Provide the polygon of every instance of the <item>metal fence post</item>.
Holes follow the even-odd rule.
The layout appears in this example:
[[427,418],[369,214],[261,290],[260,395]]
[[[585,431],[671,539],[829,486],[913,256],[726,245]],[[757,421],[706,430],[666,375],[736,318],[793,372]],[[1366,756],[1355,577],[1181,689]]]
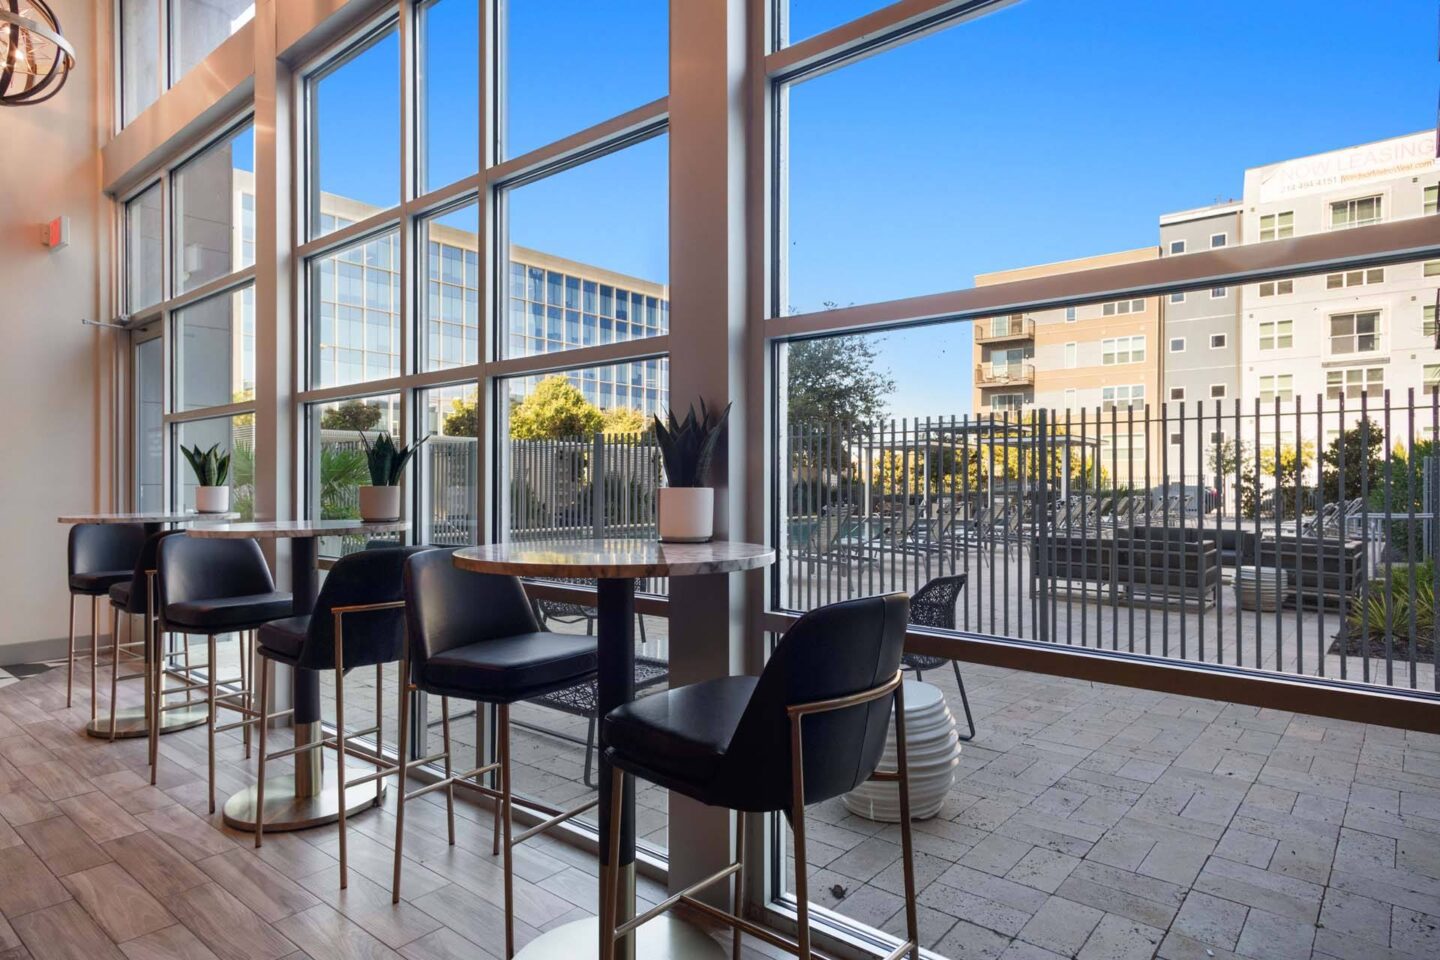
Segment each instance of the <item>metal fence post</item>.
[[604,460],[604,434],[596,431],[593,436],[590,467],[591,489],[591,508],[593,536],[597,538],[604,538],[606,529],[605,510],[605,486],[606,474]]

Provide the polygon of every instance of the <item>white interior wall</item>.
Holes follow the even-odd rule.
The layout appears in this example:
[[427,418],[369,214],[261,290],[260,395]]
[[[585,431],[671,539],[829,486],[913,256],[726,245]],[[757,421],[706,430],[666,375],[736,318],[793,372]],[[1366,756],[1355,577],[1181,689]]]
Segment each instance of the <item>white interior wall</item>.
[[[0,664],[32,659],[56,648],[43,643],[66,635],[66,528],[56,521],[61,513],[110,507],[114,421],[108,400],[113,375],[112,334],[80,325],[81,318],[106,319],[113,313],[107,275],[100,270],[109,254],[112,211],[100,188],[100,150],[110,119],[96,105],[109,102],[110,51],[96,46],[109,5],[85,0],[51,0],[65,34],[77,51],[77,66],[62,91],[45,104],[7,108],[0,115],[0,327],[6,347],[0,351],[0,408],[7,416],[0,487]],[[41,225],[60,214],[70,217],[70,245],[53,251],[41,244]]]

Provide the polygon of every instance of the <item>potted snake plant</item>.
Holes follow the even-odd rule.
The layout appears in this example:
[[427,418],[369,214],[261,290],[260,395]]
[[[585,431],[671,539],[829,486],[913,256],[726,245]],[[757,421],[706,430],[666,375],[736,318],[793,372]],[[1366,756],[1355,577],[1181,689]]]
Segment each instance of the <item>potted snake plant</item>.
[[381,431],[372,444],[361,430],[360,435],[372,484],[359,486],[359,512],[363,521],[391,521],[401,519],[401,490],[399,485],[406,467],[428,435],[412,446],[408,445],[397,446],[388,432]]
[[227,482],[231,460],[230,452],[221,454],[218,443],[203,452],[198,443],[191,448],[180,447],[182,453],[189,464],[197,483],[195,494],[195,507],[198,513],[224,513],[229,510],[230,490]]
[[655,416],[654,426],[668,485],[659,491],[658,530],[661,542],[688,543],[707,542],[713,537],[714,515],[714,489],[706,485],[715,448],[730,409],[729,404],[717,415],[707,409],[702,398],[698,417],[693,405],[683,421],[678,420],[672,410],[666,422]]

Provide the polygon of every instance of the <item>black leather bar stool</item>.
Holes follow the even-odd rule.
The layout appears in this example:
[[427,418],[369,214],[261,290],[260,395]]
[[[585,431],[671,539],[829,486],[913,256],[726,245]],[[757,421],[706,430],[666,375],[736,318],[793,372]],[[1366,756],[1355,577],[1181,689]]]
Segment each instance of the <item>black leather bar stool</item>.
[[[155,618],[154,578],[160,541],[177,531],[160,531],[145,537],[131,576],[126,580],[113,584],[108,592],[112,613],[112,638],[109,737],[113,741],[116,735],[118,684],[121,680],[145,679],[145,715],[148,722],[153,710],[151,682],[154,678],[159,659],[151,645],[157,634],[152,631]],[[145,670],[123,677],[119,675],[119,663],[122,652],[132,651],[137,648],[144,650]],[[131,640],[124,645],[119,642],[118,622],[123,613],[130,631]],[[133,639],[133,616],[143,616],[143,638],[139,642]],[[150,745],[152,776],[156,738],[155,725],[150,724]]]
[[[602,957],[615,957],[619,938],[681,901],[734,928],[734,957],[740,958],[742,930],[805,959],[811,958],[804,807],[847,793],[871,778],[898,782],[907,940],[888,957],[919,956],[902,683],[900,661],[908,616],[908,600],[902,593],[838,603],[808,612],[784,634],[760,677],[728,677],[687,685],[637,700],[611,711],[602,722],[602,740],[614,765],[610,865],[619,864],[620,812],[626,773],[640,777],[704,803],[737,811],[735,862],[622,925],[617,925],[617,868],[608,865],[601,888]],[[736,905],[743,893],[743,845],[745,814],[784,811],[793,827],[798,942],[694,898],[699,891],[733,876]],[[878,771],[894,706],[898,770]]]
[[[332,566],[317,597],[313,613],[272,621],[260,627],[257,636],[261,668],[256,678],[259,689],[259,753],[255,816],[255,847],[263,845],[266,762],[328,746],[337,750],[337,785],[341,798],[339,805],[340,888],[348,887],[346,790],[374,781],[376,807],[383,800],[383,777],[399,772],[400,766],[354,749],[348,742],[356,737],[373,735],[376,743],[383,743],[383,664],[400,661],[405,647],[402,578],[406,560],[426,547],[393,547],[389,549],[365,550],[342,557]],[[302,670],[334,670],[336,736],[267,755],[267,722],[293,713],[293,709],[269,712],[268,678],[277,662]],[[348,671],[365,666],[375,666],[375,723],[365,729],[346,731],[345,723],[344,676]],[[376,766],[376,771],[353,780],[346,780],[346,753]]]
[[[276,591],[274,581],[256,540],[205,539],[176,534],[159,542],[157,573],[161,615],[160,630],[182,634],[188,650],[189,635],[206,635],[208,651],[205,663],[178,668],[167,664],[161,675],[181,678],[183,685],[168,692],[181,693],[204,689],[209,716],[207,722],[209,812],[215,812],[215,734],[239,727],[243,730],[247,757],[250,752],[250,727],[255,721],[247,662],[248,634],[267,622],[291,616],[291,593]],[[235,633],[239,636],[240,677],[223,679],[218,676],[217,634]],[[216,721],[220,707],[241,713],[243,719],[221,727]],[[196,682],[195,673],[203,669],[206,679]],[[168,706],[162,704],[156,710],[156,720]],[[235,688],[221,694],[222,685]]]
[[108,596],[110,586],[130,579],[136,561],[145,540],[145,530],[141,524],[79,524],[70,528],[67,549],[68,586],[70,594],[67,681],[67,707],[72,706],[73,688],[73,673],[76,659],[75,600],[76,596],[89,597],[91,602],[90,675],[90,704],[92,721],[97,718],[96,683],[100,599]]
[[[407,656],[403,664],[400,696],[401,743],[407,742],[409,692],[417,690],[441,697],[443,753],[405,763],[396,813],[395,857],[392,899],[399,902],[405,802],[432,791],[445,788],[450,816],[450,844],[454,843],[453,784],[499,771],[500,790],[476,782],[471,786],[497,802],[494,844],[497,853],[503,849],[504,903],[506,927],[505,957],[514,956],[512,847],[597,805],[598,798],[556,815],[512,837],[510,759],[510,705],[572,685],[595,674],[597,666],[596,638],[541,631],[519,578],[465,572],[454,566],[452,549],[434,549],[411,556],[405,568],[404,583],[407,623]],[[458,773],[451,773],[448,703],[449,696],[497,707],[497,761]],[[406,794],[404,776],[412,766],[444,759],[446,778]]]

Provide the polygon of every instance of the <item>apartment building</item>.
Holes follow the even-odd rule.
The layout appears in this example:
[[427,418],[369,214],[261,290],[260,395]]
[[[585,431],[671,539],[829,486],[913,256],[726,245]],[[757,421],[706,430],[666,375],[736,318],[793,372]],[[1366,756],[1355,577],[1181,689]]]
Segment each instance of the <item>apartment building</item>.
[[[1161,298],[1161,338],[1160,361],[1166,419],[1176,419],[1176,425],[1166,424],[1167,463],[1190,478],[1208,470],[1208,453],[1228,436],[1225,421],[1213,422],[1217,402],[1224,411],[1233,411],[1234,398],[1240,396],[1239,361],[1242,346],[1241,315],[1242,294],[1239,287],[1220,286],[1172,293]],[[1230,202],[1161,216],[1159,223],[1159,256],[1173,257],[1226,247],[1241,242],[1242,203]],[[1188,429],[1189,421],[1199,414],[1202,420],[1196,429]],[[1213,418],[1208,429],[1203,418]]]
[[[1440,262],[1416,262],[1244,285],[1241,291],[1243,337],[1238,356],[1241,395],[1248,409],[1257,399],[1269,409],[1277,398],[1287,408],[1297,398],[1312,411],[1321,398],[1327,407],[1336,408],[1343,395],[1349,416],[1362,402],[1378,407],[1388,389],[1393,404],[1406,405],[1411,391],[1419,398],[1440,383],[1440,350],[1436,349],[1436,297],[1440,282]],[[1247,242],[1262,242],[1436,213],[1440,174],[1434,130],[1286,161],[1245,171],[1242,230]],[[1340,430],[1338,416],[1318,428],[1312,418],[1301,419],[1301,436],[1324,443]],[[1423,418],[1426,433],[1430,432],[1429,417]]]
[[[1152,477],[1158,469],[1157,450],[1141,424],[1146,403],[1153,403],[1161,388],[1160,331],[1160,299],[1144,297],[986,318],[976,322],[974,336],[975,370],[973,408],[981,414],[1012,412],[1033,405],[1071,414],[1077,433],[1082,416],[1089,420],[1088,430],[1101,439],[1103,466],[1122,482],[1143,483],[1148,463]],[[982,286],[1155,259],[1158,251],[1150,247],[1055,263],[976,275],[976,286]],[[1137,424],[1130,426],[1131,407]]]

